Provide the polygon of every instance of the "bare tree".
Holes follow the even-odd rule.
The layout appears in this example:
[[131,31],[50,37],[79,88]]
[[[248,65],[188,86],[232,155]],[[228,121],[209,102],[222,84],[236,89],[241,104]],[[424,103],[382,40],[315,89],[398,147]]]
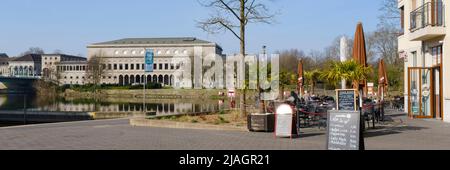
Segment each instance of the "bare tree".
[[59,69],[58,66],[61,63],[57,62],[56,61],[53,66],[43,69],[43,76],[42,76],[44,81],[51,82],[59,86],[60,85],[61,75],[61,71],[63,71]]
[[53,53],[56,54],[63,54],[63,51],[58,49],[56,49],[56,51],[55,49]]
[[100,84],[105,73],[105,63],[103,54],[100,51],[100,53],[93,56],[88,60],[86,68],[85,82],[88,84],[91,84],[95,86],[101,85]]
[[[335,60],[339,60],[340,58],[340,50],[341,44],[340,44],[342,36],[344,35],[339,35],[341,36],[338,36],[333,40],[331,44],[324,49],[324,57],[327,58]],[[353,42],[353,39],[349,38],[349,36],[345,36],[347,37],[347,53],[346,51],[347,56],[345,56],[349,59],[351,58]]]
[[383,13],[379,16],[380,21],[379,25],[383,26],[388,25],[394,26],[398,27],[400,22],[401,16],[400,12],[398,8],[398,0],[382,0],[382,6],[379,10]]
[[20,56],[22,56],[30,54],[45,54],[44,50],[42,48],[38,47],[30,47],[28,50],[20,54]]
[[[240,47],[241,61],[239,62],[244,63],[244,57],[246,54],[246,26],[250,23],[263,23],[268,24],[273,23],[273,19],[276,14],[271,14],[267,6],[261,1],[265,0],[199,0],[200,4],[208,8],[213,8],[216,14],[211,16],[203,21],[198,22],[200,28],[209,33],[215,34],[221,32],[230,31],[240,42]],[[243,90],[242,95],[240,95],[240,101],[241,115],[244,116],[246,115],[246,93],[247,87],[244,87]],[[239,67],[245,67],[244,64]]]
[[306,57],[306,55],[303,51],[296,49],[292,49],[288,50],[285,50],[277,52],[275,53],[280,54],[280,68],[284,69],[282,70],[291,73],[297,73],[298,61],[301,59]]

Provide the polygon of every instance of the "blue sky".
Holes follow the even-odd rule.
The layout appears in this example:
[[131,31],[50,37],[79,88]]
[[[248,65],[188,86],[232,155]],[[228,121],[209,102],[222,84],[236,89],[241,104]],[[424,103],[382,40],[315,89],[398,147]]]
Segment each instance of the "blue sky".
[[[222,46],[226,53],[234,53],[239,51],[239,44],[235,37],[228,33],[211,35],[196,27],[196,22],[207,17],[212,11],[199,5],[197,0],[2,0],[0,14],[0,52],[5,52],[11,56],[17,55],[30,47],[40,47],[50,53],[57,49],[69,54],[79,54],[86,55],[86,48],[88,44],[124,38],[145,37],[165,37],[192,36],[207,40],[216,42]],[[271,25],[257,24],[248,26],[248,53],[258,53],[262,45],[267,45],[270,51],[297,48],[305,51],[320,50],[329,45],[334,38],[344,34],[353,36],[357,22],[362,21],[367,32],[375,29],[378,22],[379,11],[381,0],[275,0],[267,3],[272,11],[281,13],[276,17],[276,23]]]

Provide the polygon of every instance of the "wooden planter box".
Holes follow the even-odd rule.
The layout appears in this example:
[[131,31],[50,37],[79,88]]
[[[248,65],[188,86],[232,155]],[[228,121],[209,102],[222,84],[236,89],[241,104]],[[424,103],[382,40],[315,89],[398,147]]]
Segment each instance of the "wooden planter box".
[[271,113],[263,114],[258,113],[254,113],[249,115],[247,120],[248,122],[248,127],[249,131],[254,132],[274,132],[275,120],[275,115]]

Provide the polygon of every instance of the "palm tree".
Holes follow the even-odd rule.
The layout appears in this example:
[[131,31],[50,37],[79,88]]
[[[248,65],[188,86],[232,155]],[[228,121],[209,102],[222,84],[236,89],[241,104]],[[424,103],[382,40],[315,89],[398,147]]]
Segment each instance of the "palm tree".
[[304,73],[305,83],[306,84],[310,85],[311,87],[311,89],[310,89],[313,95],[315,92],[315,87],[317,83],[320,79],[320,77],[322,73],[318,70],[317,69],[312,71],[307,71]]
[[283,70],[285,71],[281,71],[279,77],[280,75],[280,81],[281,95],[280,93],[281,99],[284,99],[284,91],[287,85],[288,86],[295,84],[297,79],[297,75],[294,73],[290,72]]
[[337,85],[337,83],[344,79],[352,82],[356,82],[367,79],[369,78],[373,71],[374,70],[370,67],[365,67],[360,65],[356,62],[353,60],[348,60],[350,61],[342,62],[333,62],[331,65],[331,69],[323,72],[320,77],[323,79],[329,80],[327,81],[333,85]]

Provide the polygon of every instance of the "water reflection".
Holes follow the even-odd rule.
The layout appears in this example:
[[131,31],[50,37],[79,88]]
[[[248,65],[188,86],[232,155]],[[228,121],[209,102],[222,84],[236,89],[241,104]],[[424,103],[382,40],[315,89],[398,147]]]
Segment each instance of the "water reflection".
[[27,111],[40,111],[63,112],[108,112],[112,113],[133,112],[141,112],[145,110],[148,112],[156,112],[157,115],[169,115],[176,114],[195,113],[212,112],[230,108],[224,101],[214,100],[201,100],[197,101],[189,100],[148,100],[144,107],[143,102],[134,99],[124,100],[117,102],[99,101],[83,99],[45,99],[30,95],[24,97],[24,95],[0,95],[0,111],[9,110],[23,110],[25,101],[27,102]]

